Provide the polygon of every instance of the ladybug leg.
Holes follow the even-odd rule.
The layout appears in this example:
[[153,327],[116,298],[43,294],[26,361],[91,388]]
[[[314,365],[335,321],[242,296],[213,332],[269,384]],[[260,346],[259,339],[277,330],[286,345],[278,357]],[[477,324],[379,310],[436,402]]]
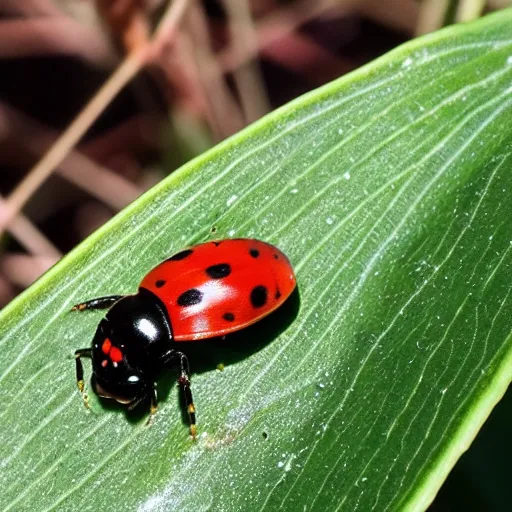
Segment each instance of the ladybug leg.
[[192,393],[190,385],[190,373],[188,359],[184,353],[175,350],[171,350],[162,357],[161,362],[162,366],[176,366],[176,360],[180,370],[178,380],[178,384],[182,390],[189,419],[189,425],[190,435],[194,441],[196,438],[197,432],[195,410]]
[[185,354],[178,352],[174,352],[173,358],[178,359],[180,370],[180,374],[178,378],[178,383],[183,393],[185,399],[185,403],[189,419],[189,428],[192,439],[195,440],[197,432],[195,412],[195,405],[194,405],[192,393],[190,385],[190,373],[188,360]]
[[131,410],[138,406],[140,403],[148,398],[150,399],[150,414],[148,419],[145,425],[150,426],[154,422],[154,418],[156,414],[158,406],[157,405],[157,395],[156,384],[152,382],[152,385],[147,388],[128,405],[128,410]]
[[158,406],[157,401],[157,393],[156,386],[153,382],[150,398],[150,414],[148,419],[146,423],[147,426],[150,426],[154,421]]
[[83,311],[87,309],[103,309],[110,308],[114,303],[118,301],[124,297],[123,295],[113,295],[93,299],[74,305],[71,309],[71,311]]
[[90,408],[87,392],[86,393],[85,388],[83,374],[83,366],[81,361],[81,357],[92,357],[92,349],[89,348],[85,349],[80,349],[75,351],[76,371],[77,386],[83,398],[84,404],[87,408]]

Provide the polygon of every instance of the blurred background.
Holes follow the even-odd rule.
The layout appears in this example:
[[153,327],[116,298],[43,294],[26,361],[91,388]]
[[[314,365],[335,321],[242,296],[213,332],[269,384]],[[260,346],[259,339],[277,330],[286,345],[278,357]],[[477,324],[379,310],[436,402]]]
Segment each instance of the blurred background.
[[[0,309],[33,282],[57,260],[133,200],[184,163],[274,109],[369,62],[411,38],[452,23],[466,21],[512,4],[510,0],[176,0],[0,0],[0,261]],[[507,395],[485,426],[470,452],[461,459],[431,510],[508,510],[511,500],[505,469],[511,454],[508,432],[499,425],[510,424],[511,398]],[[96,96],[97,115],[86,105],[113,74],[119,78],[102,89],[114,98]],[[79,142],[55,147],[55,142],[66,129]],[[40,160],[50,149],[55,153],[54,165]],[[68,128],[78,115],[79,123]]]

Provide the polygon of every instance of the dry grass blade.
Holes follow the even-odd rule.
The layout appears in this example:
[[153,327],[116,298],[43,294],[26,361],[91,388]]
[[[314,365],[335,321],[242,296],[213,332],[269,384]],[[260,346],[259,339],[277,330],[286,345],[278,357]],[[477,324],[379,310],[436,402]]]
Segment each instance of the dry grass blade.
[[6,206],[0,215],[0,231],[4,228],[29,199],[38,188],[51,174],[75,145],[84,135],[98,117],[118,93],[140,70],[147,63],[151,56],[157,55],[161,49],[161,45],[167,44],[183,14],[189,0],[175,0],[170,6],[153,40],[147,47],[143,47],[138,51],[129,55],[122,63],[88,104],[68,127],[57,141],[39,162],[30,172],[26,179],[16,188],[6,201]]
[[[261,72],[257,63],[249,61],[234,70],[234,78],[239,94],[246,123],[250,123],[261,117],[270,110],[270,106]],[[258,45],[255,27],[251,14],[248,0],[224,0],[229,22],[229,29],[231,36],[231,46],[237,60],[242,61],[245,55],[257,52]]]

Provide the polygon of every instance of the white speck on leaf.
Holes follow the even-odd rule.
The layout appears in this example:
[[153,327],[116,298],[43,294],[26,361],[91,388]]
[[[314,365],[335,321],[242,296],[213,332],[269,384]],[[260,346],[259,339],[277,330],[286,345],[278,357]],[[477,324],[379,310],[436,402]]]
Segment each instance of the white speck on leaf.
[[226,204],[228,207],[232,205],[237,199],[237,195],[233,195],[227,200]]
[[284,471],[287,472],[291,470],[292,463],[295,458],[295,456],[296,455],[292,454],[291,455],[287,461],[285,467],[284,466]]

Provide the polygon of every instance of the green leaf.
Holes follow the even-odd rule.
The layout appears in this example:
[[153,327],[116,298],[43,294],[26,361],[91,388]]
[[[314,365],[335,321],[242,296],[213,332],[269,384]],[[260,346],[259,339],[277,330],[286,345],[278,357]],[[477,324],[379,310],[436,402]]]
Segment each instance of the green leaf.
[[[511,127],[512,113],[512,11],[508,10],[464,26],[456,26],[410,43],[358,71],[293,102],[182,168],[115,218],[64,259],[2,313],[0,321],[0,483],[1,510],[276,510],[369,510],[424,509],[510,382],[512,371],[511,329],[512,165]],[[134,292],[142,276],[156,263],[185,246],[215,237],[256,237],[276,244],[289,256],[298,274],[299,296],[269,320],[225,341],[187,344],[190,350],[200,435],[196,443],[190,442],[172,374],[162,378],[160,410],[154,425],[146,428],[144,414],[133,416],[92,396],[92,412],[85,411],[75,385],[73,350],[89,345],[101,313],[69,313],[72,303],[99,295]],[[223,373],[214,368],[221,362],[227,363]]]

